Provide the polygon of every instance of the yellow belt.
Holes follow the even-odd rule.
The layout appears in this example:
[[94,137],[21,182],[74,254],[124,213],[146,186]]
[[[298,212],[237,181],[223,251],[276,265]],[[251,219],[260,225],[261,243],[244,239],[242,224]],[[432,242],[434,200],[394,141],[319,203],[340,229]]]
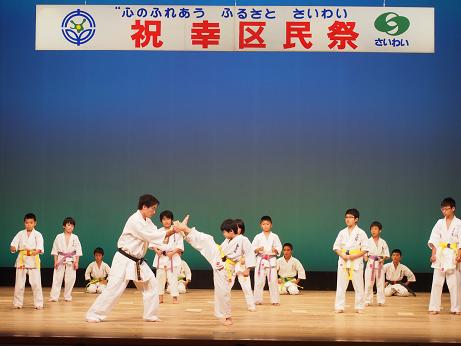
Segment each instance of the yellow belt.
[[440,242],[439,245],[440,248],[445,249],[453,249],[451,250],[456,251],[458,248],[458,243],[454,243]]
[[[341,253],[348,255],[354,255],[361,254],[362,252],[361,250],[353,249],[354,250],[349,250],[341,249]],[[348,268],[346,267],[345,269],[348,275],[348,279],[351,280],[352,280],[353,276],[353,268]]]
[[230,283],[232,281],[233,273],[232,269],[230,266],[230,265],[235,266],[237,262],[235,261],[234,261],[226,256],[221,247],[219,244],[216,244],[220,253],[221,258],[223,258],[225,257],[226,259],[224,263],[224,267],[228,275],[228,279]]
[[[27,256],[32,256],[31,253],[34,250],[19,250],[18,268],[25,268],[24,261],[24,257]],[[40,269],[40,262],[39,255],[37,254],[33,257],[35,257],[35,262],[37,270],[38,269]]]
[[88,287],[92,284],[96,284],[106,279],[104,278],[95,278],[91,280],[90,280],[86,286],[87,287]]

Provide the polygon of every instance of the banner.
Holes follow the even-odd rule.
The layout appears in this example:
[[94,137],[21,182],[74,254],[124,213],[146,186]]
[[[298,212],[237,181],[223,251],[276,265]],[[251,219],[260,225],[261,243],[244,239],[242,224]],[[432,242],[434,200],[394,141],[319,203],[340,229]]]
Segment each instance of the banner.
[[100,50],[205,51],[267,51],[290,52],[351,52],[434,53],[434,8],[396,7],[375,7],[245,6],[226,7],[222,6],[92,5],[36,5],[36,50]]

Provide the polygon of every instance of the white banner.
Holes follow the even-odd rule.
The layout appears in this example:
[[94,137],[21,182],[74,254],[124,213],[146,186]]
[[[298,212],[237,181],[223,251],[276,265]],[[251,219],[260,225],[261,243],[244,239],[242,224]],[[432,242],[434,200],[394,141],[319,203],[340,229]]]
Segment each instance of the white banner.
[[434,8],[394,7],[374,7],[244,6],[229,7],[223,6],[93,5],[36,5],[36,50],[123,50],[216,51],[347,52],[434,53]]

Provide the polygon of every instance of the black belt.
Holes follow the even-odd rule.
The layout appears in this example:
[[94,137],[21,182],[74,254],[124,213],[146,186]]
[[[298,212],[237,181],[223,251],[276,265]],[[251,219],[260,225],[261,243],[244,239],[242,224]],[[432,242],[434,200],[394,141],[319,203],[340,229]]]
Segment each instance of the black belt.
[[139,259],[129,254],[122,249],[120,248],[118,248],[118,252],[130,259],[136,263],[136,269],[138,281],[142,281],[140,269],[140,265],[146,260],[143,258]]
[[223,256],[221,259],[222,262],[226,262],[227,258],[227,256]]
[[396,281],[386,280],[387,283],[392,285],[399,284],[400,284],[405,287],[408,291],[408,292],[414,296],[416,296],[416,295],[413,290],[409,287],[410,283],[407,284],[409,285],[403,285],[408,281],[399,280],[401,281]]

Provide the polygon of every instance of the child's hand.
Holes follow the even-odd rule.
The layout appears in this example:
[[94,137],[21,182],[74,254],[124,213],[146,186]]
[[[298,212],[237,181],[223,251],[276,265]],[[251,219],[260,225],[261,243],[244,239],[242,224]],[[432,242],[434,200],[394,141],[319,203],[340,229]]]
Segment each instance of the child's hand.
[[12,246],[10,246],[10,251],[11,253],[15,253],[16,251],[16,247]]
[[256,249],[256,251],[260,253],[262,253],[264,251],[264,247],[262,246]]
[[58,269],[58,262],[55,262],[54,264],[54,268],[57,269]]
[[272,247],[272,253],[279,255],[278,254],[278,252],[276,248],[274,247]]
[[78,262],[74,262],[73,265],[74,269],[77,270],[78,268]]
[[100,280],[101,284],[107,285],[107,281],[108,283],[107,279],[102,280],[101,281]]
[[430,260],[433,264],[436,260],[436,255],[432,255],[430,258]]
[[279,277],[278,282],[279,285],[280,283],[281,285],[282,281]]
[[367,254],[364,255],[364,259],[367,263],[368,259],[369,259]]
[[158,256],[161,256],[163,252],[159,249],[154,249],[154,250]]
[[171,259],[174,255],[176,253],[173,251],[169,251],[171,252],[167,252],[167,257]]
[[461,256],[457,256],[456,258],[456,262],[460,263],[461,261]]
[[243,275],[244,277],[248,277],[249,275],[250,270],[248,268],[243,271]]

